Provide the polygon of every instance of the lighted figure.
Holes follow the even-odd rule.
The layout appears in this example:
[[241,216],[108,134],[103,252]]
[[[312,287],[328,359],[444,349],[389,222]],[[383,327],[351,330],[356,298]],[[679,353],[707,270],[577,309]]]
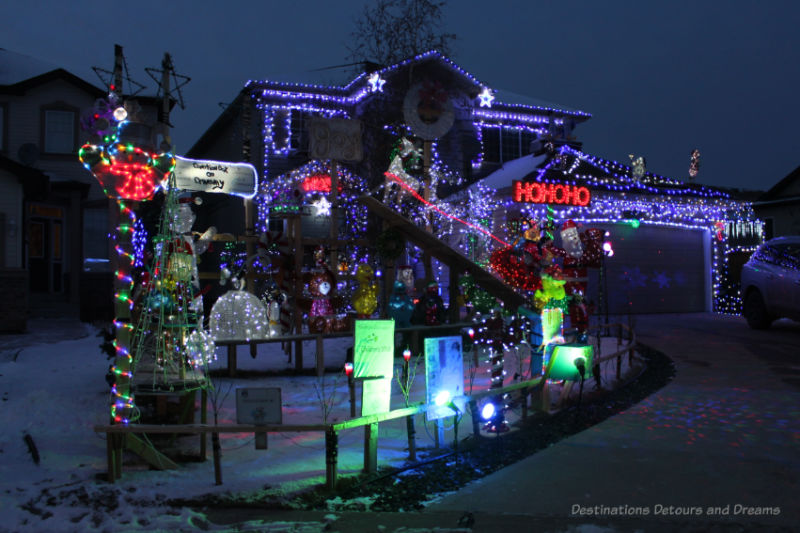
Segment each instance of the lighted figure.
[[437,282],[430,282],[427,287],[424,294],[417,303],[412,318],[412,323],[417,324],[422,324],[431,326],[445,323],[445,313],[446,311],[443,300],[439,294],[439,288]]
[[629,154],[632,166],[632,176],[635,181],[639,181],[644,175],[646,171],[646,159],[642,156],[637,157],[633,154]]
[[355,276],[356,280],[359,284],[359,286],[353,295],[352,304],[359,318],[369,318],[375,311],[377,304],[378,285],[374,279],[374,273],[372,267],[365,263],[358,264]]
[[496,298],[486,291],[476,286],[474,278],[469,274],[465,274],[459,281],[459,287],[465,304],[471,306],[475,312],[483,314],[490,313],[497,303]]
[[566,281],[565,290],[569,300],[569,312],[571,325],[578,330],[579,341],[586,338],[591,310],[586,300],[588,277],[587,267],[598,268],[602,257],[602,239],[604,234],[603,230],[592,228],[580,233],[573,220],[567,220],[563,224],[561,232],[562,250],[559,254],[563,259],[563,274]]
[[175,239],[169,244],[167,270],[176,281],[191,284],[196,295],[190,305],[190,309],[198,314],[202,314],[203,307],[197,266],[198,262],[198,256],[208,250],[211,241],[218,231],[212,226],[196,239],[192,231],[196,216],[191,208],[191,204],[202,205],[202,200],[198,196],[179,199],[178,208],[171,223],[171,229],[176,235]]
[[418,191],[422,184],[420,180],[407,173],[404,167],[403,159],[410,156],[419,157],[419,150],[415,149],[413,142],[404,137],[400,140],[400,144],[386,172],[384,173],[387,179],[384,184],[384,203],[401,203],[407,192],[406,188],[410,189],[414,191]]
[[387,311],[389,317],[395,320],[395,327],[411,327],[411,320],[415,307],[413,302],[407,293],[406,287],[401,281],[397,280],[394,283],[393,290],[388,302]]
[[277,337],[287,332],[281,319],[282,309],[288,302],[288,296],[277,288],[269,293],[269,299],[266,303],[267,316],[268,322],[268,337]]
[[690,159],[689,175],[692,181],[696,177],[699,171],[700,163],[700,153],[698,149],[694,149],[691,154]]
[[397,274],[397,280],[401,282],[405,288],[407,295],[412,298],[414,297],[415,289],[415,278],[414,271],[412,267],[408,265],[403,265],[398,267]]
[[312,300],[308,321],[309,331],[313,333],[328,332],[333,331],[335,318],[331,300],[333,295],[334,285],[333,277],[329,270],[323,269],[314,273],[308,285]]

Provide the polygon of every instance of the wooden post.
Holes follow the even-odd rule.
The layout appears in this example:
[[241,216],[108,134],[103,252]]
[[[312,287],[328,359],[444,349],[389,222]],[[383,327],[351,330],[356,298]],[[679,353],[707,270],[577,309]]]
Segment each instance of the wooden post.
[[316,336],[316,373],[318,377],[323,377],[325,368],[324,363],[324,352],[323,348],[324,342],[323,343],[324,337],[321,333]]
[[338,272],[338,203],[338,188],[339,184],[338,175],[338,164],[336,160],[330,160],[330,169],[331,189],[329,195],[329,200],[331,204],[329,231],[329,243],[330,241],[329,255],[330,269],[334,274]]
[[[207,388],[201,388],[200,422],[205,426],[207,423],[207,411],[208,393]],[[206,459],[206,455],[207,437],[205,432],[200,432],[200,457],[204,462]]]
[[[294,261],[295,277],[295,301],[303,294],[302,266],[304,251],[302,240],[301,222],[299,216],[294,216],[287,221],[291,231],[291,237],[294,241],[294,247],[295,257]],[[295,340],[295,371],[302,371],[303,367],[303,349],[302,340]],[[295,333],[302,334],[302,312],[296,302],[294,310]]]
[[221,448],[220,444],[219,433],[212,433],[212,444],[213,456],[215,479],[215,485],[222,485],[221,462]]
[[472,421],[472,425],[473,433],[476,438],[480,437],[480,431],[479,414],[476,400],[470,399],[468,403],[468,407],[470,411]]
[[371,474],[377,470],[377,452],[378,430],[378,423],[364,425],[364,471]]
[[458,300],[459,300],[460,292],[458,282],[456,269],[452,265],[448,265],[449,291],[449,315],[451,323],[456,323],[460,321],[460,308]]
[[407,435],[408,439],[409,455],[409,461],[414,462],[416,461],[416,447],[415,436],[416,432],[415,427],[415,423],[413,415],[411,415],[406,418]]
[[236,377],[237,361],[237,345],[233,343],[228,345],[227,349],[227,353],[228,373],[229,377]]
[[326,461],[326,487],[332,491],[336,489],[338,469],[338,437],[336,432],[333,427],[329,427],[325,433]]

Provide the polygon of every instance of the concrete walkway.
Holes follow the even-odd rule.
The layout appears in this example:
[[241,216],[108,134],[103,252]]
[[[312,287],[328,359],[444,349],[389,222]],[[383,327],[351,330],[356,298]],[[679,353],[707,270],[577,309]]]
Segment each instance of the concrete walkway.
[[[797,500],[800,489],[800,391],[791,377],[764,358],[764,352],[779,349],[798,356],[793,375],[800,371],[800,323],[779,324],[770,332],[750,332],[740,317],[702,314],[637,317],[636,329],[639,341],[669,355],[675,361],[677,374],[673,382],[644,401],[602,423],[565,440],[506,469],[494,473],[431,505],[426,513],[432,521],[437,513],[471,512],[490,522],[491,518],[541,520],[569,527],[588,523],[626,529],[646,526],[645,531],[686,529],[755,530],[771,531],[800,524]],[[492,524],[476,520],[474,531],[494,531]]]

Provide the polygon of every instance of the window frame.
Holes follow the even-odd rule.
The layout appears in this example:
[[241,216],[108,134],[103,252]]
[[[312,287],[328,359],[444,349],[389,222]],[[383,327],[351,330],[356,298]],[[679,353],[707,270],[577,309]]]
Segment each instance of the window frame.
[[[77,154],[79,130],[79,117],[78,108],[70,105],[62,101],[58,101],[52,103],[40,106],[40,152],[43,158],[73,158]],[[47,112],[51,111],[66,112],[72,113],[73,121],[72,127],[73,133],[71,152],[51,152],[47,151]]]
[[8,135],[9,123],[8,110],[9,106],[7,102],[0,102],[0,153],[7,154],[8,150]]

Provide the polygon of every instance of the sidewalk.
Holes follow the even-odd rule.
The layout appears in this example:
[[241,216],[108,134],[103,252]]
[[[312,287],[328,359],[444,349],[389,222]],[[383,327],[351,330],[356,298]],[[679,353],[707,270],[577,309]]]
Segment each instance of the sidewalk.
[[[713,315],[638,316],[636,330],[639,341],[669,355],[675,361],[677,373],[673,382],[633,408],[444,498],[428,507],[431,519],[439,512],[485,513],[487,521],[509,515],[559,521],[565,527],[588,523],[635,529],[644,522],[647,531],[686,529],[705,530],[714,523],[734,529],[776,531],[800,523],[796,498],[800,491],[800,416],[800,390],[785,383],[747,347],[729,336],[731,331],[746,327],[740,317]],[[800,327],[788,332],[788,342],[800,346]],[[485,521],[483,525],[476,520],[474,531],[495,531]]]

